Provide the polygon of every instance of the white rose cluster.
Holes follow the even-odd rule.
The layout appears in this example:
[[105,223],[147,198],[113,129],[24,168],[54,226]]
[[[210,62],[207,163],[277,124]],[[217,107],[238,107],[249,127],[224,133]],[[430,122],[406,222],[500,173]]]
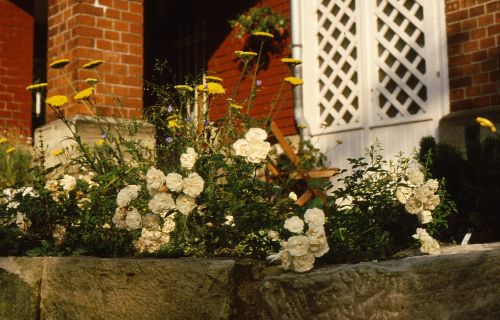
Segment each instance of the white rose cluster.
[[440,198],[436,193],[439,188],[439,184],[437,180],[433,179],[425,180],[424,174],[419,169],[409,170],[406,176],[407,179],[404,186],[399,186],[396,190],[396,197],[399,202],[405,205],[405,208],[408,213],[417,215],[422,224],[426,224],[432,221],[432,212],[440,203]]
[[263,129],[259,128],[252,128],[245,134],[245,138],[238,140],[234,142],[232,147],[234,151],[236,156],[245,157],[248,162],[258,164],[263,162],[266,158],[268,154],[271,149],[270,143],[265,141],[267,138],[267,133]]
[[46,181],[45,188],[51,192],[52,199],[56,202],[60,202],[60,197],[62,196],[69,197],[69,192],[75,189],[77,184],[77,179],[73,176],[66,174],[60,179],[50,179]]
[[[322,256],[329,251],[329,248],[324,228],[325,220],[324,212],[318,208],[313,208],[307,210],[304,216],[304,220],[297,216],[293,216],[285,220],[284,227],[289,231],[297,235],[292,236],[286,241],[282,241],[281,245],[283,249],[279,252],[268,257],[272,261],[277,260],[281,260],[281,267],[286,270],[292,270],[296,272],[305,272],[311,270],[314,265],[315,259]],[[274,241],[280,238],[276,231],[269,231],[268,236]],[[307,224],[307,231],[303,233],[305,224]]]
[[[204,191],[204,180],[197,172],[191,172],[185,177],[178,173],[173,172],[166,175],[159,169],[152,167],[147,171],[146,178],[147,189],[151,197],[148,202],[149,213],[143,215],[135,208],[131,207],[131,202],[137,198],[140,190],[140,186],[130,185],[121,190],[117,196],[117,203],[118,207],[112,220],[116,228],[125,228],[129,230],[141,229],[141,235],[134,245],[137,251],[141,253],[155,253],[164,245],[170,243],[170,234],[176,227],[175,219],[177,212],[186,216],[196,208],[196,198]],[[198,155],[193,148],[187,148],[186,152],[181,155],[180,160],[182,168],[190,170],[195,166]]]
[[[408,213],[417,215],[421,224],[429,224],[432,220],[432,212],[440,203],[440,197],[436,193],[439,188],[439,182],[433,178],[426,181],[423,172],[418,169],[412,169],[407,172],[406,179],[403,186],[398,187],[395,194],[398,201],[405,206],[405,209]],[[415,235],[413,235],[414,238],[419,240],[421,244],[420,252],[434,255],[440,253],[440,248],[438,242],[429,235],[426,230],[422,228],[418,228]]]
[[425,229],[421,228],[417,228],[416,232],[417,233],[413,235],[413,238],[419,240],[421,244],[420,251],[431,255],[436,255],[440,254],[440,247],[438,242],[429,235]]

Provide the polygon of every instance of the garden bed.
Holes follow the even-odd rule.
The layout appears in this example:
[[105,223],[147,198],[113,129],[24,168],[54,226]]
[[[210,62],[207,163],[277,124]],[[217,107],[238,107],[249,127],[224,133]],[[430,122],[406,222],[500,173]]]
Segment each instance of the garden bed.
[[198,259],[192,258],[170,259],[102,259],[90,257],[0,257],[0,319],[262,319],[500,319],[498,300],[500,293],[500,242],[491,244],[445,247],[439,256],[418,256],[397,260],[322,267],[306,274],[284,273],[277,268],[258,261],[253,262],[227,259]]

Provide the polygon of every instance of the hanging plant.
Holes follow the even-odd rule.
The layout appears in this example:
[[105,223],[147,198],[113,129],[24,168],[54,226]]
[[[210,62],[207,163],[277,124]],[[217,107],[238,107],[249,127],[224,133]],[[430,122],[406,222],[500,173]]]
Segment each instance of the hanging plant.
[[286,27],[288,20],[281,14],[274,11],[268,7],[258,7],[249,9],[248,11],[239,15],[236,19],[228,21],[230,25],[236,32],[234,36],[242,40],[247,35],[256,32],[265,32],[273,34],[277,38],[279,39],[283,37],[286,31]]

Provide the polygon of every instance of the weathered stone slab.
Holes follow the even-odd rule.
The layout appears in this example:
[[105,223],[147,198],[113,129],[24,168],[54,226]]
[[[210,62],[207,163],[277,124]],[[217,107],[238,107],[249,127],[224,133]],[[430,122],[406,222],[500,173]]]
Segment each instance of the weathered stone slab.
[[81,257],[83,258],[45,258],[41,299],[41,319],[53,320],[62,319],[82,320],[99,319],[108,320],[123,319],[226,319],[230,317],[231,298],[233,285],[231,273],[235,262],[231,260],[188,259],[103,259]]
[[500,319],[500,243],[445,248],[441,256],[419,256],[392,261],[361,263],[353,265],[343,265],[321,268],[307,274],[287,274],[266,277],[261,287],[262,300],[261,318],[266,319],[388,319],[468,319]]
[[14,257],[9,257],[5,258],[0,258],[0,319],[18,320],[25,320],[38,319],[39,302],[40,292],[40,286],[42,274],[42,258]]

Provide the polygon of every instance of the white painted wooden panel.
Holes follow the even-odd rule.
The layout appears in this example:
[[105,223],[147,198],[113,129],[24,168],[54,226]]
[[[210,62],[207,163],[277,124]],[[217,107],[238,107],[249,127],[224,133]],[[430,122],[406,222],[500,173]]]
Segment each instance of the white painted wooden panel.
[[[408,0],[302,0],[302,19],[304,98],[304,115],[309,125],[315,144],[326,153],[332,166],[345,167],[347,158],[363,155],[364,150],[377,140],[382,144],[385,156],[391,157],[399,151],[410,152],[417,146],[421,136],[436,135],[439,119],[449,111],[447,80],[447,69],[444,12],[444,1]],[[337,145],[336,140],[343,140],[343,144]]]

